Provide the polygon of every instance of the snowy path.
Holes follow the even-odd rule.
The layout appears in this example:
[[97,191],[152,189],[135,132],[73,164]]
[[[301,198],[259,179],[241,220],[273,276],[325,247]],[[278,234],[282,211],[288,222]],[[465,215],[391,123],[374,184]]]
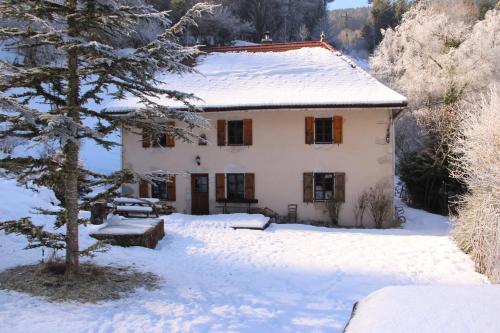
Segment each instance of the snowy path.
[[[97,262],[103,264],[130,265],[159,274],[164,279],[161,289],[153,292],[139,291],[132,297],[118,301],[94,305],[56,304],[17,293],[0,291],[0,332],[208,332],[340,332],[348,319],[353,303],[375,290],[388,285],[423,284],[475,284],[488,283],[484,277],[474,272],[472,262],[451,243],[447,236],[445,218],[407,208],[409,220],[405,230],[336,230],[299,225],[273,225],[265,231],[235,230],[225,227],[227,222],[213,222],[214,217],[194,219],[185,215],[175,214],[168,218],[166,225],[167,235],[156,250],[137,248],[114,248],[109,252],[98,257]],[[33,262],[39,258],[35,251],[22,251],[23,239],[0,234],[1,253],[10,257],[0,261],[0,270],[16,263]],[[85,242],[87,231],[83,229],[82,237]]]

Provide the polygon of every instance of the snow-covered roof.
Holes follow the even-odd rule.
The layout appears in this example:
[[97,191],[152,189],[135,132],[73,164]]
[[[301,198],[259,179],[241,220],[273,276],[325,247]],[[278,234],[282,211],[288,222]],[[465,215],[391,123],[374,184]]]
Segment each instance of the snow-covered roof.
[[[295,43],[217,48],[209,50],[207,54],[197,58],[195,66],[196,73],[189,73],[181,75],[167,74],[159,76],[165,87],[187,93],[194,93],[202,101],[192,101],[194,105],[205,109],[205,111],[310,107],[401,107],[407,104],[406,98],[381,83],[331,46],[323,42],[310,42],[308,43]],[[137,99],[132,98],[115,102],[108,106],[109,111],[123,111],[140,106]],[[165,106],[180,107],[180,103],[172,100],[160,98],[159,102]]]

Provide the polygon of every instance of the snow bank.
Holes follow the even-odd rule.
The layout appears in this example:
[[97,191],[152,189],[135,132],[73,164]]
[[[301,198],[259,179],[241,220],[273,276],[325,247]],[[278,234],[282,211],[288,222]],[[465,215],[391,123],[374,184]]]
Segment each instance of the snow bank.
[[487,285],[483,286],[400,286],[387,287],[373,293],[359,303],[357,310],[345,333],[391,333],[398,332],[413,333],[436,332],[470,333],[470,332],[495,333],[500,331],[500,285]]
[[35,223],[44,224],[48,221],[43,215],[36,214],[36,208],[51,210],[57,210],[58,201],[53,192],[47,188],[35,186],[31,189],[18,185],[15,179],[1,178],[0,176],[0,191],[1,195],[0,214],[0,221],[18,219],[24,217],[31,217]]
[[[284,52],[243,52],[213,53],[197,58],[196,72],[182,75],[167,74],[158,78],[167,83],[166,88],[194,94],[203,101],[193,100],[192,103],[200,107],[270,106],[319,105],[348,105],[402,103],[406,102],[406,98],[387,87],[359,67],[355,66],[352,61],[338,52],[333,52],[321,47],[308,47]],[[140,106],[139,101],[131,97],[125,100],[113,102],[106,107],[118,111]],[[183,106],[180,102],[163,98],[157,101],[163,105],[176,107]]]

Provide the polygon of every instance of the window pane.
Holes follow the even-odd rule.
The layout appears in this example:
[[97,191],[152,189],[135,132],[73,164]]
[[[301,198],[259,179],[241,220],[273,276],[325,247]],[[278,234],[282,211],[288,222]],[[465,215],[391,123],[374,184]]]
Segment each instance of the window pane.
[[316,118],[315,121],[315,139],[316,143],[332,143],[332,119],[330,118]]
[[203,176],[197,176],[195,182],[195,191],[199,193],[207,193],[208,191],[208,181],[207,177]]
[[243,121],[228,121],[228,144],[231,145],[242,145],[243,143]]
[[314,176],[315,185],[314,183],[315,195],[315,200],[325,200],[329,199],[333,197],[334,183],[334,173],[315,173]]
[[167,189],[166,182],[162,181],[164,182],[155,182],[155,185],[151,186],[152,190],[152,197],[164,200],[168,199],[167,198]]
[[227,180],[228,198],[231,199],[243,199],[244,197],[244,174],[228,174],[227,176]]

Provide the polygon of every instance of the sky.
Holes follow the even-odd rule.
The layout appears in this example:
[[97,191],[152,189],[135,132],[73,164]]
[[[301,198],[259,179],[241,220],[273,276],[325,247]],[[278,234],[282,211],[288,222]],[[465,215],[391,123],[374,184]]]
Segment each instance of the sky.
[[329,4],[329,9],[331,10],[348,8],[352,8],[367,7],[368,5],[368,0],[335,0],[333,3]]

